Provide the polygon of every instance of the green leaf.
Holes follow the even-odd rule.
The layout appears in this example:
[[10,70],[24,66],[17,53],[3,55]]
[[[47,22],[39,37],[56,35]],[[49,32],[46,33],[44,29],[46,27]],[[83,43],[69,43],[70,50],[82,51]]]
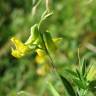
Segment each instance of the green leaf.
[[76,94],[72,86],[68,80],[64,77],[60,75],[62,81],[66,90],[69,95],[70,96],[76,96]]
[[83,81],[81,81],[77,79],[73,79],[74,83],[79,87],[77,88],[85,89],[85,87],[82,82]]
[[36,24],[32,26],[31,29],[31,33],[28,39],[25,43],[27,45],[37,44],[40,40],[40,32],[38,30],[38,24]]
[[77,77],[79,76],[75,73],[77,72],[71,71],[73,70],[66,69],[67,72],[73,76]]
[[81,74],[80,73],[78,69],[76,69],[76,73],[77,73],[79,79],[82,80]]
[[85,58],[82,64],[82,75],[84,76],[86,73],[86,61]]
[[91,64],[90,64],[88,69],[87,72],[87,77],[86,77],[88,81],[92,81],[94,78],[96,74],[96,67],[93,63]]
[[89,90],[96,93],[96,80],[94,80],[90,82],[88,88]]
[[56,49],[56,46],[52,39],[52,38],[49,32],[44,32],[43,35],[44,41],[47,49],[51,54],[53,52],[54,53]]
[[79,81],[81,85],[80,87],[83,87],[81,88],[86,89],[86,88],[87,84],[86,86],[87,82],[83,76],[82,77],[82,72],[81,74],[77,68],[76,70],[78,77]]
[[60,96],[58,92],[56,90],[51,83],[48,82],[48,87],[51,92],[52,92],[52,96]]

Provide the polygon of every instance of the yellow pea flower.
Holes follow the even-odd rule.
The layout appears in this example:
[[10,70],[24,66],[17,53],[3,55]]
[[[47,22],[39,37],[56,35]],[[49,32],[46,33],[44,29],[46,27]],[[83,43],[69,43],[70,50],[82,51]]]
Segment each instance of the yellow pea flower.
[[45,56],[46,55],[45,51],[41,49],[37,49],[36,51],[39,56]]
[[37,54],[37,55],[35,59],[38,64],[42,64],[47,60],[47,56],[45,51],[40,49],[38,49],[36,50]]
[[25,55],[29,50],[29,48],[19,40],[17,38],[13,37],[12,39],[11,37],[11,41],[15,44],[15,48],[16,49],[12,48],[12,53],[11,53],[14,57],[19,58]]
[[47,55],[45,51],[40,49],[38,49],[36,50],[37,54],[37,55],[35,59],[38,65],[39,64],[40,64],[37,69],[37,74],[41,76],[45,76],[47,73],[49,69],[49,67],[47,63],[48,63],[48,59]]

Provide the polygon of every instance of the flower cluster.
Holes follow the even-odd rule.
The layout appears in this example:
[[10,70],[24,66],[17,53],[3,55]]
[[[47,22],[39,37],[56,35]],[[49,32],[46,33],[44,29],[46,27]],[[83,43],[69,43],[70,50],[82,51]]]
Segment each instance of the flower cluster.
[[35,50],[33,51],[37,52],[38,56],[41,56],[39,57],[43,56],[43,58],[46,54],[45,49],[46,46],[46,49],[50,51],[50,52],[54,52],[56,49],[56,44],[61,41],[61,38],[57,38],[53,39],[52,38],[49,32],[44,32],[42,35],[44,36],[41,36],[39,30],[38,29],[38,25],[36,24],[37,25],[33,25],[31,29],[31,33],[28,39],[25,43],[23,43],[18,39],[14,37],[11,38],[11,40],[14,44],[15,46],[15,50],[13,47],[12,50],[12,55],[17,58],[23,57],[24,56],[29,52]]
[[[47,59],[46,60],[47,56],[47,55],[52,54],[54,54],[57,48],[58,43],[61,42],[61,38],[52,38],[51,34],[50,33],[45,31],[46,32],[41,32],[40,29],[40,25],[48,16],[52,15],[52,13],[46,14],[46,12],[45,12],[42,17],[39,23],[40,24],[36,24],[31,27],[31,32],[29,38],[25,41],[27,42],[23,43],[18,39],[14,37],[12,37],[11,41],[14,43],[15,47],[16,48],[12,48],[12,53],[11,53],[14,57],[19,58],[20,58],[27,55],[28,53],[32,52],[36,52],[37,54],[36,58],[36,62],[40,64],[44,64]],[[46,68],[43,66],[42,70],[43,68],[43,72]],[[40,72],[40,71],[41,70],[37,71]]]

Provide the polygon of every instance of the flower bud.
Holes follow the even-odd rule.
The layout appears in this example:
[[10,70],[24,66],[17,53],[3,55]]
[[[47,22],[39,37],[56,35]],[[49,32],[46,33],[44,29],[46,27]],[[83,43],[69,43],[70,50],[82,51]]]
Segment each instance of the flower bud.
[[32,26],[31,29],[31,33],[28,39],[25,43],[26,45],[37,44],[38,43],[40,38],[40,34],[38,30],[38,25],[36,24]]

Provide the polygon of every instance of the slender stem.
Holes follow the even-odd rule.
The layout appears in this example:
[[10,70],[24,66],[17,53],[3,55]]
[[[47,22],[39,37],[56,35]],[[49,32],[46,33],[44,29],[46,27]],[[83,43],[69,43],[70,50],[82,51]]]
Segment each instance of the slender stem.
[[[42,23],[43,19],[41,19],[38,25],[38,30],[39,30],[42,41],[46,54],[48,55],[51,62],[51,65],[53,70],[52,71],[57,75],[58,79],[62,80],[61,79],[60,76],[57,71],[56,66],[55,68],[54,62],[48,50],[48,48],[47,48],[45,43],[46,43],[44,40],[43,32],[41,32],[40,27]],[[49,0],[46,0],[46,13],[48,11],[49,13]]]
[[40,4],[41,0],[39,0],[35,6],[33,6],[32,11],[32,16],[34,17],[36,13],[37,8],[39,5]]
[[57,76],[60,80],[61,80],[60,76],[57,71],[56,66],[55,68],[54,62],[45,44],[45,42],[43,36],[43,35],[40,31],[41,35],[42,41],[44,45],[45,49],[45,50],[51,61],[51,65],[53,70],[52,70]]
[[46,10],[50,11],[48,10],[50,10],[49,5],[50,5],[50,1],[48,0],[44,1],[46,2]]
[[78,47],[78,61],[80,67],[80,52],[79,51],[80,51]]
[[53,68],[54,70],[55,68],[53,61],[47,48],[45,44],[45,43],[42,32],[40,32],[41,37],[44,47],[45,50],[49,57],[51,61],[51,64]]
[[[58,76],[56,77],[59,77],[60,81],[61,79],[54,64],[53,60],[46,46],[43,35],[43,32],[40,31],[40,34],[44,48],[46,53],[49,57],[51,61],[51,65],[53,70],[51,71],[56,72],[54,73]],[[40,30],[40,26],[41,22],[39,22],[38,30]]]

